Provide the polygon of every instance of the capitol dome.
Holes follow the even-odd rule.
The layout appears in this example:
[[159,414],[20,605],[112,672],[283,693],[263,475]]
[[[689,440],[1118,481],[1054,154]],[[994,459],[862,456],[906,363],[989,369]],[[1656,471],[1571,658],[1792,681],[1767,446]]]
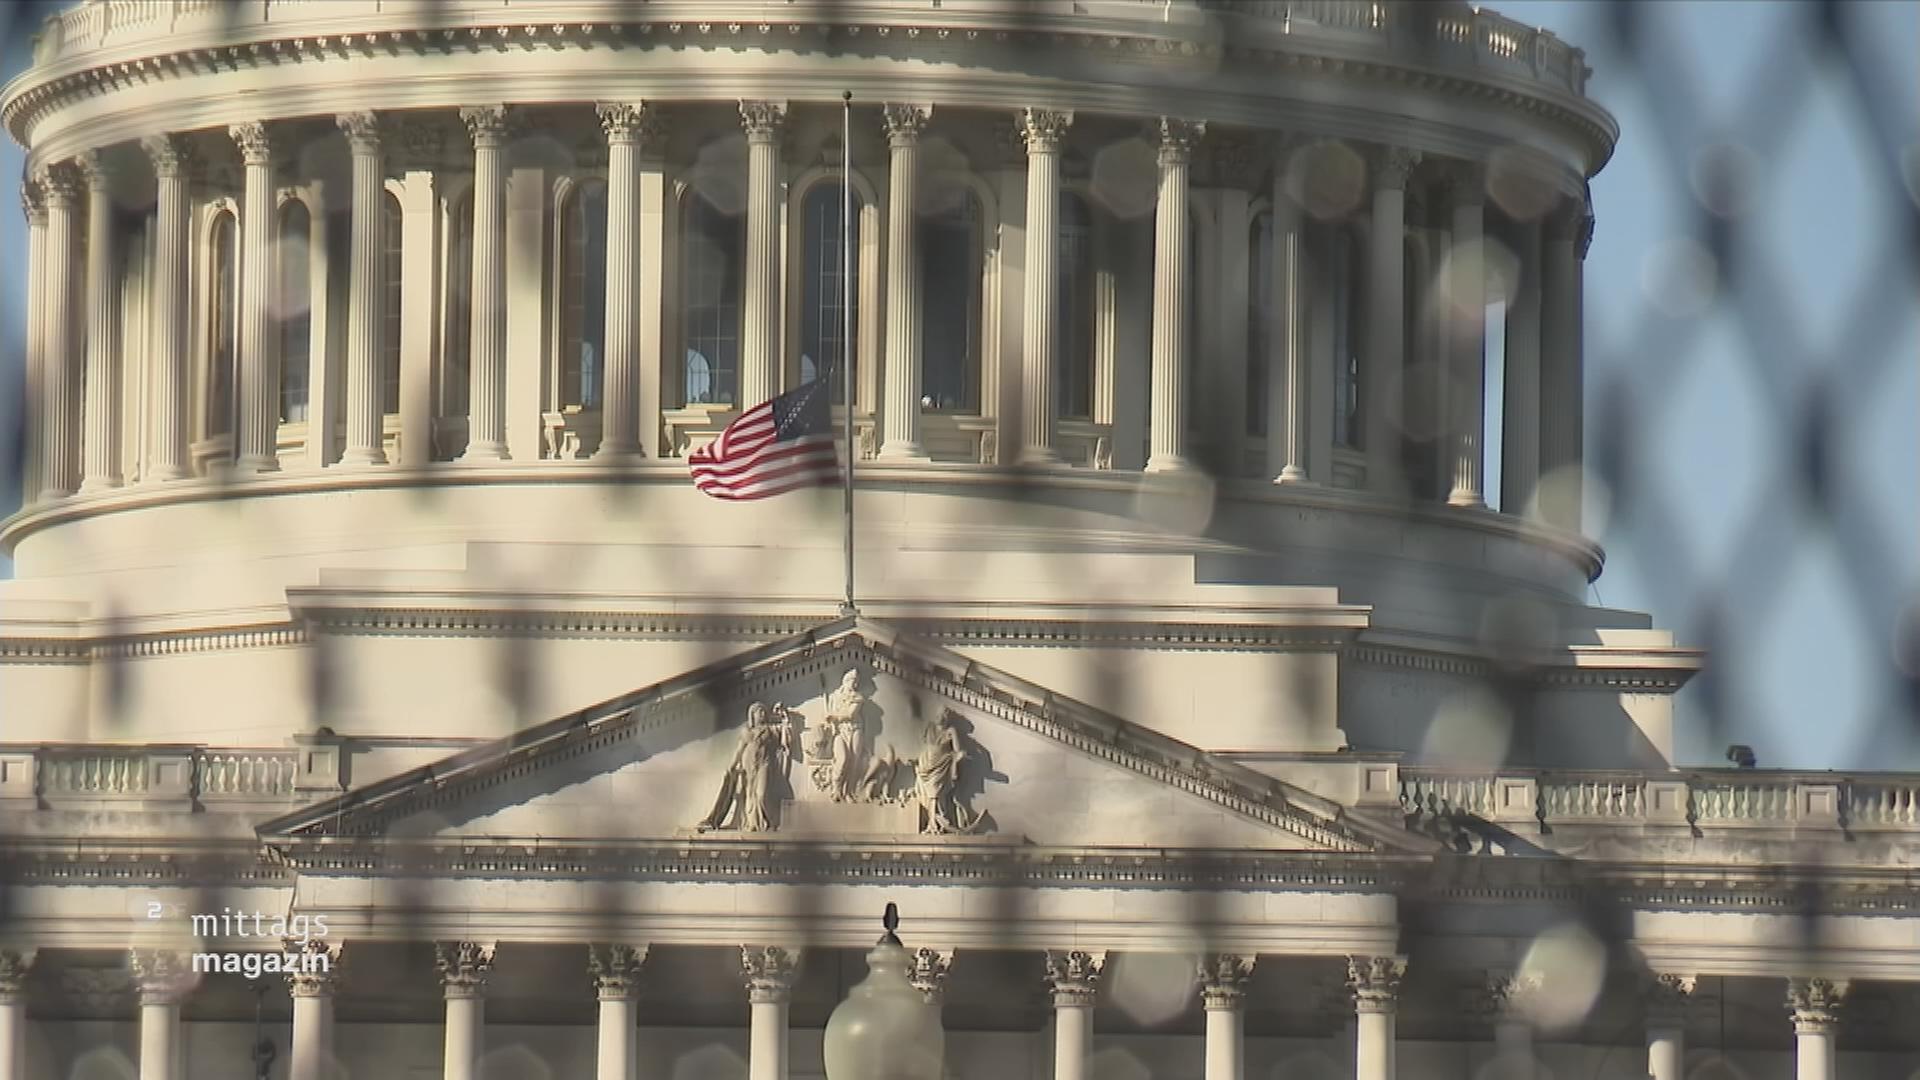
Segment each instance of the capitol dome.
[[[330,915],[331,933],[285,946],[308,964],[264,1001],[295,1077],[820,1076],[819,1032],[884,900],[899,898],[917,986],[945,1009],[950,1076],[1195,1076],[1203,1028],[1207,1080],[1306,1075],[1325,1044],[1371,1080],[1407,1054],[1541,1053],[1634,987],[1594,983],[1572,1021],[1555,1020],[1557,973],[1625,942],[1561,935],[1567,851],[1589,852],[1623,896],[1645,887],[1608,831],[1625,827],[1730,863],[1749,840],[1788,848],[1855,791],[1674,773],[1671,697],[1701,662],[1643,616],[1586,604],[1603,555],[1582,528],[1581,266],[1595,221],[1586,188],[1619,137],[1577,47],[1484,8],[1358,0],[270,0],[86,0],[45,22],[29,69],[0,92],[0,124],[30,151],[25,505],[0,527],[17,578],[0,585],[0,802],[20,808],[0,954],[0,1046],[65,1077],[99,1023],[147,1080],[233,1074],[248,1055],[249,984],[199,957],[261,948],[208,912]],[[854,474],[852,555],[837,487],[728,502],[695,489],[688,462],[746,410],[829,373],[847,355],[852,396],[828,383]],[[1812,1017],[1839,974],[1720,953],[1665,922],[1630,939],[1662,1002],[1685,1004],[1698,978],[1786,978]],[[52,988],[39,1000],[7,990],[8,962]],[[1868,792],[1891,828],[1912,791]],[[1451,1020],[1464,978],[1484,1010]]]

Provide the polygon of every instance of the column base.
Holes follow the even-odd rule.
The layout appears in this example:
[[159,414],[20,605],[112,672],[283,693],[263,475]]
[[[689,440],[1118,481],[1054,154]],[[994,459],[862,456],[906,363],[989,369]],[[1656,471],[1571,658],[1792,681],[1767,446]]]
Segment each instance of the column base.
[[637,443],[630,446],[619,447],[603,445],[591,456],[590,461],[598,465],[624,465],[637,464],[646,460]]
[[1159,455],[1149,459],[1144,468],[1145,473],[1180,473],[1198,471],[1192,461],[1184,456],[1172,455]]
[[280,471],[280,464],[277,457],[258,457],[248,456],[240,459],[234,466],[234,470],[239,473],[272,473]]
[[1272,484],[1279,485],[1317,486],[1315,481],[1311,480],[1305,470],[1297,466],[1290,465],[1283,468],[1279,474],[1273,479]]
[[461,456],[455,460],[455,464],[468,465],[490,465],[511,460],[507,447],[504,443],[470,443]]
[[1065,465],[1065,460],[1056,449],[1050,447],[1024,447],[1019,453],[1017,463],[1020,467],[1059,467]]
[[1448,506],[1473,509],[1485,509],[1487,505],[1483,496],[1479,493],[1455,488],[1449,495],[1447,501]]
[[873,460],[883,462],[924,463],[931,460],[921,445],[916,443],[889,442],[882,445]]
[[78,490],[78,494],[85,495],[96,494],[117,489],[123,486],[121,479],[117,476],[84,479]]
[[382,466],[388,464],[388,460],[383,451],[349,450],[344,453],[337,464],[341,466],[355,467]]
[[181,466],[165,466],[150,469],[143,478],[143,483],[159,483],[187,479],[193,474]]

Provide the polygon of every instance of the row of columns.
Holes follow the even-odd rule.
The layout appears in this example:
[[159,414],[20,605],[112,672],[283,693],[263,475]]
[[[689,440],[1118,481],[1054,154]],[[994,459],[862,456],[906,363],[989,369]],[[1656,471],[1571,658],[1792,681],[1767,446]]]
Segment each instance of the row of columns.
[[[198,982],[186,953],[134,948],[128,960],[140,1007],[139,1080],[185,1080],[180,1005]],[[293,1008],[288,1080],[322,1080],[334,1074],[334,1000],[345,954],[339,943],[316,939],[286,945],[291,958],[304,960],[287,973]],[[484,1050],[485,998],[496,954],[493,942],[441,940],[433,948],[445,1006],[443,1074],[446,1080],[478,1080]],[[595,1080],[639,1080],[637,998],[647,945],[610,943],[588,946],[588,969],[599,999]],[[788,1080],[788,1006],[801,966],[802,950],[772,944],[741,947],[741,976],[749,1001],[749,1080]],[[1092,1080],[1093,1014],[1108,961],[1105,950],[1047,950],[1043,961],[1054,1014],[1053,1080]],[[1346,990],[1353,1007],[1355,1080],[1389,1080],[1396,1075],[1395,1018],[1407,961],[1398,955],[1347,957]],[[1244,1004],[1256,961],[1252,955],[1215,953],[1198,958],[1195,974],[1205,1013],[1205,1080],[1245,1080]],[[1488,1068],[1501,1080],[1535,1080],[1536,1072],[1531,1000],[1544,986],[1539,974],[1489,973],[1478,1003],[1494,1031],[1494,1059]],[[1786,998],[1796,1037],[1796,1080],[1833,1080],[1841,1010],[1850,982],[1830,977],[1789,977]],[[1660,973],[1646,984],[1646,1043],[1648,1080],[1684,1080],[1686,1013],[1697,985],[1695,977]],[[26,1080],[26,984],[37,954],[32,950],[0,949],[0,1080]],[[922,947],[913,957],[909,978],[935,1008],[941,1006],[954,952]]]
[[[121,484],[110,177],[98,151],[42,167],[24,189],[31,229],[30,372],[38,394],[35,481],[42,499]],[[1509,351],[1506,481],[1513,510],[1545,470],[1579,460],[1579,352],[1577,214],[1563,209],[1547,217],[1519,311],[1531,344]],[[1153,270],[1148,471],[1191,468],[1186,408],[1195,358],[1188,355],[1196,284],[1190,280],[1189,168],[1205,122],[1163,116],[1156,121],[1158,183]],[[1075,116],[1064,110],[1027,108],[1017,114],[1027,156],[1019,462],[1040,465],[1059,463],[1055,414],[1061,152]],[[492,104],[460,110],[475,151],[468,444],[460,460],[484,463],[506,460],[507,189],[503,149],[511,110]],[[277,469],[278,377],[272,317],[275,286],[273,176],[278,149],[268,124],[248,122],[228,130],[245,163],[234,466],[245,473]],[[1404,306],[1406,186],[1419,154],[1384,146],[1372,154],[1365,349],[1369,370],[1363,407],[1370,488],[1400,489],[1398,373],[1408,343]],[[890,153],[882,460],[924,460],[920,431],[920,294],[914,213],[919,136],[932,115],[928,105],[889,103],[881,110]],[[345,465],[383,465],[381,352],[383,127],[375,113],[339,115],[352,154]],[[743,404],[773,396],[780,380],[780,143],[787,103],[743,100],[738,107],[748,144],[741,378]],[[160,185],[156,226],[157,396],[149,477],[160,481],[186,475],[184,279],[189,225],[182,139],[169,135],[142,140]],[[1284,149],[1274,167],[1273,343],[1269,356],[1269,456],[1277,483],[1308,483],[1309,377],[1302,304],[1301,209],[1289,187]],[[654,450],[657,424],[642,423],[648,380],[642,366],[639,244],[607,245],[606,389],[600,458],[630,461]],[[1477,319],[1448,317],[1450,504],[1484,507],[1484,334]],[[641,218],[641,153],[659,129],[652,106],[636,102],[597,106],[608,146],[609,235],[632,236]],[[1484,171],[1460,162],[1449,185],[1452,271],[1445,275],[1450,312],[1484,307]],[[88,192],[84,430],[76,441],[70,431],[74,317],[70,289],[78,197]],[[1565,507],[1554,510],[1560,524],[1578,524]]]

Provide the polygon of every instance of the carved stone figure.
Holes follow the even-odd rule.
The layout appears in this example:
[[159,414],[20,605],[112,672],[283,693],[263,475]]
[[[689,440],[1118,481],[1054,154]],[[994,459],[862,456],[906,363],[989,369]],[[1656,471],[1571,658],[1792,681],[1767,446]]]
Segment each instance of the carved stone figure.
[[825,722],[831,733],[830,753],[832,765],[827,793],[836,801],[851,801],[857,797],[869,754],[864,724],[867,697],[858,689],[858,671],[850,669],[844,673],[840,686],[827,696]]
[[956,715],[950,710],[943,710],[937,719],[928,725],[925,744],[915,762],[915,786],[914,797],[920,812],[920,833],[933,835],[971,832],[980,824],[980,817],[955,794],[962,765],[970,756],[955,725]]
[[742,728],[736,752],[722,780],[712,811],[696,827],[701,832],[730,828],[745,832],[763,832],[775,829],[774,782],[791,755],[793,726],[786,709],[754,702]]

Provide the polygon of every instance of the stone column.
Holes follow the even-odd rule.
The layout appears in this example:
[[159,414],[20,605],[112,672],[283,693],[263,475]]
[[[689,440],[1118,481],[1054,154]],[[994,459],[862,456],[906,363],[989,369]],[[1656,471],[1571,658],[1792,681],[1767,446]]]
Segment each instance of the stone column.
[[1255,957],[1249,955],[1214,954],[1201,957],[1197,967],[1205,1015],[1205,1080],[1244,1080],[1244,1011],[1245,987],[1253,972]]
[[27,1004],[27,980],[34,962],[36,950],[0,950],[0,1080],[28,1080],[26,1069]]
[[88,229],[86,241],[87,320],[82,447],[84,474],[79,490],[84,494],[120,487],[119,335],[121,306],[114,261],[115,224],[111,186],[113,175],[99,150],[88,150],[76,158],[88,190]]
[[1529,997],[1538,993],[1542,983],[1540,975],[1508,972],[1488,972],[1477,1003],[1494,1030],[1494,1056],[1488,1075],[1496,1080],[1534,1080],[1537,1074],[1533,1044],[1532,1021],[1529,1012]]
[[1304,340],[1304,313],[1301,308],[1301,273],[1302,214],[1288,181],[1291,152],[1284,146],[1275,159],[1271,199],[1273,238],[1272,296],[1268,388],[1267,461],[1275,483],[1310,483],[1307,471],[1310,390],[1307,352]]
[[888,226],[886,260],[886,344],[884,377],[883,440],[877,455],[882,460],[927,460],[920,439],[922,368],[922,336],[923,286],[917,248],[917,139],[930,118],[930,105],[886,104],[883,115],[889,146]]
[[1789,978],[1787,989],[1787,1005],[1792,1014],[1796,1043],[1796,1080],[1833,1080],[1836,1075],[1836,1037],[1839,1025],[1840,1012],[1849,989],[1848,979],[1809,978]]
[[180,1007],[194,982],[186,954],[167,950],[131,949],[130,965],[140,1004],[140,1041],[139,1080],[185,1080],[184,1057],[180,1028]]
[[1542,360],[1541,224],[1537,221],[1515,223],[1512,230],[1518,273],[1506,316],[1502,402],[1502,472],[1500,510],[1504,514],[1523,516],[1530,513],[1541,474],[1540,444],[1543,427],[1541,382]]
[[742,971],[749,997],[750,1017],[749,1080],[788,1080],[788,1010],[793,982],[797,976],[801,957],[800,951],[779,946],[742,946]]
[[1684,1080],[1684,1061],[1685,1010],[1696,985],[1696,977],[1689,975],[1658,974],[1645,987],[1645,1030],[1648,1053],[1648,1080]]
[[639,348],[638,333],[639,246],[636,234],[639,205],[638,181],[642,141],[648,137],[654,122],[649,106],[639,103],[602,103],[596,109],[609,144],[607,223],[605,333],[606,361],[601,444],[593,457],[605,463],[632,462],[642,456],[638,435]]
[[285,972],[293,1007],[292,1032],[287,1080],[332,1080],[337,1068],[334,1046],[334,998],[340,974],[342,945],[317,938],[305,942],[287,941],[286,954],[299,968]]
[[596,1080],[638,1080],[638,1058],[636,1005],[640,974],[648,953],[648,947],[619,944],[595,944],[588,947],[588,967],[596,986],[599,1005],[597,1036],[597,1063]]
[[474,143],[472,283],[469,347],[469,406],[468,445],[459,460],[470,463],[499,462],[508,458],[505,424],[506,371],[505,356],[506,334],[506,182],[503,146],[507,132],[507,115],[503,105],[462,108],[460,114]]
[[1107,957],[1106,951],[1050,951],[1046,952],[1046,977],[1051,988],[1055,1017],[1055,1062],[1053,1080],[1092,1080],[1089,1064],[1092,1052],[1092,1022],[1098,982],[1103,973]]
[[438,301],[444,286],[442,219],[444,184],[434,166],[439,134],[403,130],[402,138],[417,137],[428,143],[419,161],[405,171],[400,188],[401,273],[398,408],[399,429],[396,459],[403,468],[422,468],[433,460],[433,388],[435,368],[445,356]]
[[154,324],[152,336],[154,385],[151,397],[150,460],[144,479],[151,482],[179,479],[190,475],[187,467],[186,410],[190,226],[187,172],[190,164],[187,141],[178,135],[159,135],[142,139],[142,146],[151,161],[157,180],[154,272],[151,311]]
[[74,213],[80,192],[79,174],[70,163],[56,163],[43,170],[37,179],[47,210],[44,269],[46,298],[42,313],[43,402],[40,411],[41,475],[40,494],[42,501],[67,497],[78,485],[75,393],[80,359],[75,350],[76,286],[73,257],[77,240]]
[[781,255],[780,140],[788,110],[785,102],[741,100],[738,105],[748,144],[748,175],[746,205],[746,255],[744,273],[740,398],[735,407],[747,409],[772,397],[780,384],[781,296]]
[[954,950],[922,947],[915,952],[909,972],[909,981],[924,994],[929,1004],[938,1007],[943,1004],[947,978],[955,955]]
[[1419,152],[1397,147],[1381,147],[1372,156],[1373,197],[1367,275],[1363,437],[1367,464],[1367,487],[1374,492],[1396,496],[1404,493],[1402,450],[1403,419],[1400,401],[1406,351],[1405,304],[1405,188],[1412,168],[1420,159]]
[[1581,206],[1577,200],[1565,200],[1541,222],[1542,242],[1540,265],[1540,377],[1539,470],[1543,477],[1552,477],[1539,502],[1541,513],[1548,525],[1578,531],[1581,516],[1580,465],[1583,403],[1580,382],[1579,257],[1575,250],[1581,230]]
[[277,258],[275,238],[278,216],[274,200],[273,147],[266,123],[252,122],[230,126],[229,135],[241,152],[244,168],[244,184],[239,235],[241,248],[238,262],[237,417],[235,436],[235,469],[245,474],[278,471],[277,442],[279,415],[278,339],[273,314],[276,295]]
[[1176,471],[1191,468],[1186,452],[1186,396],[1189,373],[1188,328],[1193,290],[1189,277],[1190,221],[1188,209],[1188,174],[1192,148],[1204,132],[1204,123],[1161,117],[1158,123],[1158,195],[1156,200],[1151,365],[1148,472]]
[[347,439],[340,463],[344,465],[377,465],[386,463],[382,431],[384,414],[382,364],[384,273],[383,232],[384,166],[378,117],[370,111],[338,115],[337,124],[348,136],[352,154],[350,259],[349,263],[350,288],[347,339]]
[[1061,459],[1053,444],[1055,375],[1057,342],[1059,156],[1073,113],[1066,111],[1031,108],[1022,111],[1018,123],[1028,154],[1022,349],[1021,446],[1019,462],[1029,465],[1057,464]]
[[1396,1074],[1395,1018],[1398,996],[1406,965],[1405,958],[1394,956],[1349,956],[1348,961],[1348,987],[1352,995],[1355,1009],[1355,1080],[1392,1080]]
[[479,1066],[484,1046],[484,997],[496,950],[494,942],[443,941],[435,943],[435,962],[443,985],[445,1000],[444,1080],[480,1080]]
[[38,501],[41,482],[41,433],[46,425],[40,414],[44,405],[44,366],[43,333],[47,291],[44,279],[47,221],[44,193],[36,177],[27,177],[20,184],[22,208],[28,226],[29,248],[26,273],[27,295],[26,322],[25,397],[21,411],[23,455],[19,463],[23,507],[29,507]]
[[1463,164],[1451,179],[1452,243],[1448,266],[1447,350],[1451,373],[1447,395],[1452,402],[1450,431],[1453,454],[1453,482],[1447,501],[1453,506],[1483,508],[1485,362],[1485,263],[1483,232],[1485,190],[1483,167]]

